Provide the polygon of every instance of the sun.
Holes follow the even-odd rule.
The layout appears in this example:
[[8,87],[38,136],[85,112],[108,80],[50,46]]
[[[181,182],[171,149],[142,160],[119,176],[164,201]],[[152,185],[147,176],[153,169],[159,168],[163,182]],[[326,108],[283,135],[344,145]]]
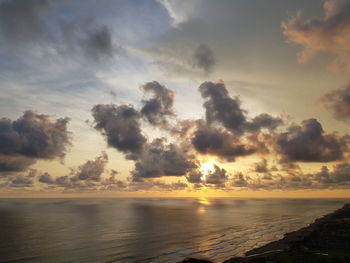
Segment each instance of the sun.
[[199,168],[199,169],[202,174],[201,179],[203,181],[207,180],[206,179],[206,176],[215,171],[215,168],[213,162],[209,161],[205,163]]

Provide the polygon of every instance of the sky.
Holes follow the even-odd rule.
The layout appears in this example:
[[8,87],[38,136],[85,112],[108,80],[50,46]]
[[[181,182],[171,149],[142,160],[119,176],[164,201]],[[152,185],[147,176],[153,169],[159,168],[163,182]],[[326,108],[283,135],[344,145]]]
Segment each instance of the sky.
[[0,197],[106,196],[115,197],[147,197],[158,196],[175,197],[198,196],[221,197],[350,197],[350,139],[349,133],[350,110],[350,1],[254,0],[187,0],[116,0],[0,0]]

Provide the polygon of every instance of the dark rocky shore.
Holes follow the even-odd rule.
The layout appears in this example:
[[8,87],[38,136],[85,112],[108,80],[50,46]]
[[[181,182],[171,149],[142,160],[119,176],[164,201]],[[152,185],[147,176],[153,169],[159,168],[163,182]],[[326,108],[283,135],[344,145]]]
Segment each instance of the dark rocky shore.
[[[330,214],[324,216],[308,226],[296,231],[285,234],[283,238],[277,241],[268,244],[258,248],[253,249],[245,253],[245,257],[234,258],[224,261],[224,263],[312,263],[316,262],[335,263],[350,263],[350,204],[346,204],[340,209]],[[185,259],[182,263],[209,263],[212,261],[196,259]]]

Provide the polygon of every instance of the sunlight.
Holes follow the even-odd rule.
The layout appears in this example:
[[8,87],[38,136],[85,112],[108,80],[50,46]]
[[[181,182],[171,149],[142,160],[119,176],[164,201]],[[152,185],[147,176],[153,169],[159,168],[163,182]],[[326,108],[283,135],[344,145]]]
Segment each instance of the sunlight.
[[215,169],[214,166],[213,162],[209,161],[205,163],[204,163],[199,169],[202,174],[203,174],[201,178],[202,181],[205,181],[206,180],[206,176],[213,172],[214,172]]

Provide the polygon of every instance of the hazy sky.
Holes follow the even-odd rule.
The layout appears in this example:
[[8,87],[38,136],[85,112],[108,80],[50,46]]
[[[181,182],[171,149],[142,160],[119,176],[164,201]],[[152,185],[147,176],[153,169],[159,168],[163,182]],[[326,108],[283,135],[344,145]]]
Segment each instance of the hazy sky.
[[329,197],[350,196],[349,128],[350,112],[350,1],[334,0],[327,1],[275,0],[186,0],[94,0],[1,0],[0,5],[0,105],[1,109],[0,132],[0,190],[2,196],[79,195],[138,196],[194,196]]

